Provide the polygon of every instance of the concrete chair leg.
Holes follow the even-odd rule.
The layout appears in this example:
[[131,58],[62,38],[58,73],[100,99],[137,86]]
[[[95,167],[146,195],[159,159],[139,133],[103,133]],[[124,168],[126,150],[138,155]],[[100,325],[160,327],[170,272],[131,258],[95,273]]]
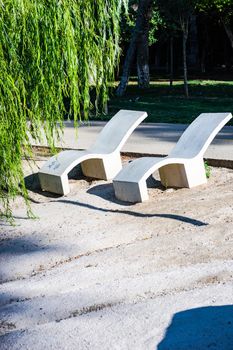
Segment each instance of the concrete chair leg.
[[64,174],[61,176],[54,175],[50,174],[38,173],[39,178],[41,186],[41,189],[42,187],[43,191],[47,191],[58,194],[63,195],[69,194],[70,190],[68,179],[68,175],[66,174]]
[[116,181],[113,182],[114,189],[116,198],[121,200],[122,201],[134,203],[138,202],[142,202],[148,199],[148,194],[147,190],[146,181],[145,180],[138,182]]
[[180,188],[184,187],[191,188],[206,183],[207,181],[203,158],[199,159],[188,160],[182,164],[169,164],[160,168],[159,171],[161,182],[165,187],[175,187]]
[[120,153],[119,152],[117,153],[109,156],[107,155],[101,159],[91,159],[83,161],[81,164],[82,171],[85,176],[96,178],[96,179],[100,179],[109,180],[114,178],[122,168]]

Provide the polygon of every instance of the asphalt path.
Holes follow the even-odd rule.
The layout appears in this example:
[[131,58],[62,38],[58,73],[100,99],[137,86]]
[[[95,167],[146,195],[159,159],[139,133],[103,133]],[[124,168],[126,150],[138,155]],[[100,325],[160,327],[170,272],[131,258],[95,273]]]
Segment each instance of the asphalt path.
[[[130,153],[160,156],[165,156],[170,152],[188,125],[184,124],[154,123],[143,123],[136,128],[123,147],[121,152]],[[72,149],[88,149],[95,141],[99,133],[106,123],[105,122],[97,121],[84,122],[79,125],[78,129],[74,128],[73,121],[66,121],[63,136],[55,142],[57,147]],[[217,135],[205,153],[205,159],[233,161],[233,126],[225,126]],[[45,140],[39,146],[48,146]],[[32,140],[32,145],[39,145],[36,143]]]

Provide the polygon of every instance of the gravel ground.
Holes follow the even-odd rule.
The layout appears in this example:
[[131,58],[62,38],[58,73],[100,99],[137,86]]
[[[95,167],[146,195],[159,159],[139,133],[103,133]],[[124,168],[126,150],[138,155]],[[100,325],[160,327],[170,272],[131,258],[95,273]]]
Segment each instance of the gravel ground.
[[[95,349],[120,349],[196,350],[209,349],[233,350],[233,196],[233,170],[221,168],[211,168],[211,176],[207,184],[193,189],[163,189],[157,181],[154,188],[149,184],[149,201],[132,205],[115,200],[111,182],[95,181],[80,178],[71,181],[71,193],[63,198],[40,192],[36,175],[27,176],[32,208],[38,218],[33,220],[26,217],[26,212],[20,197],[14,204],[15,227],[3,222],[0,228],[0,350]],[[37,161],[40,167],[43,161]],[[32,171],[27,168],[25,173]]]

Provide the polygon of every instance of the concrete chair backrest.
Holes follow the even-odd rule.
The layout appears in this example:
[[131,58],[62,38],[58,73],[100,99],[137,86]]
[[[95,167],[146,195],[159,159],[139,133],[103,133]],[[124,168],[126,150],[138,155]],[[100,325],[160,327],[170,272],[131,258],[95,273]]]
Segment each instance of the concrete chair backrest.
[[189,125],[180,138],[175,146],[169,154],[169,157],[174,157],[193,158],[199,156],[203,156],[206,150],[216,135],[221,129],[232,117],[231,113],[202,113]]
[[100,153],[109,154],[116,151],[120,151],[123,145],[129,136],[136,127],[138,125],[146,118],[147,114],[146,112],[133,111],[129,110],[120,110],[105,126],[101,131],[96,140],[89,150],[96,153]]

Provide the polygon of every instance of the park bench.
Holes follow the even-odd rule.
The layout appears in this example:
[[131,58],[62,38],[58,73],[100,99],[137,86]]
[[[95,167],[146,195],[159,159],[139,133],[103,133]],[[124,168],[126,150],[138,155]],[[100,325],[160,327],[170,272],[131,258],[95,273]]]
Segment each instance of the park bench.
[[79,164],[81,164],[81,168],[84,175],[89,177],[106,180],[113,179],[122,168],[122,164],[120,154],[120,150],[136,127],[147,117],[147,113],[140,111],[120,110],[105,126],[99,134],[96,141],[89,149],[84,151],[74,150],[69,150],[63,151],[49,159],[38,172],[39,179],[42,190],[58,194],[65,195],[70,192],[70,188],[68,179],[68,175],[71,170]]
[[221,129],[232,117],[231,113],[203,113],[196,118],[184,132],[168,156],[164,157],[142,157],[131,162],[121,170],[113,180],[115,195],[120,200],[134,203],[144,201],[148,199],[147,185],[146,180],[158,169],[161,181],[165,187],[174,187],[178,188],[183,187],[191,188],[203,184],[207,182],[203,157],[206,150],[216,135]]

